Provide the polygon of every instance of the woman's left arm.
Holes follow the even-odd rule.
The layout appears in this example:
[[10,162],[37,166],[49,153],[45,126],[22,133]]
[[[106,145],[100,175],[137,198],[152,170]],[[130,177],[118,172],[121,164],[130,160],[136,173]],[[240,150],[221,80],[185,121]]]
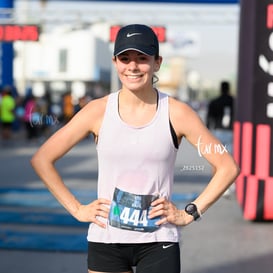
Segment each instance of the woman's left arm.
[[[211,179],[205,188],[193,202],[197,207],[200,213],[202,214],[214,203],[219,199],[235,180],[239,173],[239,168],[227,149],[207,128],[195,111],[192,110],[191,107],[186,104],[170,98],[170,119],[180,142],[184,136],[195,147],[198,154],[206,159],[210,164],[212,166],[213,174]],[[178,210],[174,204],[167,200],[160,199],[151,204],[158,207],[153,212],[158,216],[159,214],[164,217],[159,222],[159,224],[170,222],[179,225],[186,225],[190,223],[194,220],[192,216],[186,213],[185,210]]]

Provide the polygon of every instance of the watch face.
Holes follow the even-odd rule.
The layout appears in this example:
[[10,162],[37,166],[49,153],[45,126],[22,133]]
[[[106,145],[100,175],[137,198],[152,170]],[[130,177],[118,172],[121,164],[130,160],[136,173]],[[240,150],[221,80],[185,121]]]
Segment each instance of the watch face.
[[195,213],[197,210],[196,205],[191,203],[187,205],[185,209],[187,213],[191,215]]

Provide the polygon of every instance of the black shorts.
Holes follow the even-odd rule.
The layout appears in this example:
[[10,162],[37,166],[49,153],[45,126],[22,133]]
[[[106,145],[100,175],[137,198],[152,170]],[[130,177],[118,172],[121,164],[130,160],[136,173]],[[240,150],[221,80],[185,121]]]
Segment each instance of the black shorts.
[[125,272],[132,271],[132,267],[136,267],[136,273],[156,273],[161,272],[176,273],[180,273],[181,269],[180,262],[180,250],[179,243],[167,242],[162,242],[138,244],[109,244],[89,242],[88,245],[88,269],[92,271],[105,272]]

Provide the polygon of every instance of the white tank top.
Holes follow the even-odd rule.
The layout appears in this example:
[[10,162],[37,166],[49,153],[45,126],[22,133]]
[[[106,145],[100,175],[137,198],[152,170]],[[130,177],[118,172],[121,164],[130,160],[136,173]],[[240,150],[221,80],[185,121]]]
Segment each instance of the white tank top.
[[[112,200],[115,190],[125,192],[126,197],[123,201],[122,208],[114,208],[114,215],[118,210],[121,214],[120,216],[124,223],[140,226],[141,230],[143,226],[147,225],[147,220],[142,212],[137,211],[127,208],[122,212],[123,208],[130,197],[140,199],[144,196],[163,196],[171,200],[173,181],[174,165],[177,153],[171,135],[169,119],[169,109],[168,96],[158,91],[158,105],[156,114],[148,124],[139,127],[135,127],[127,124],[121,119],[118,109],[118,100],[119,92],[110,93],[108,100],[104,117],[99,133],[97,146],[98,160],[98,198],[104,198]],[[146,231],[142,232],[135,228],[131,230],[126,227],[123,229],[109,225],[110,219],[99,218],[107,225],[106,229],[100,227],[95,224],[90,224],[87,237],[88,241],[108,243],[141,243],[165,241],[175,242],[179,241],[179,229],[176,225],[168,224],[162,225],[153,232]],[[128,197],[128,192],[133,194]]]

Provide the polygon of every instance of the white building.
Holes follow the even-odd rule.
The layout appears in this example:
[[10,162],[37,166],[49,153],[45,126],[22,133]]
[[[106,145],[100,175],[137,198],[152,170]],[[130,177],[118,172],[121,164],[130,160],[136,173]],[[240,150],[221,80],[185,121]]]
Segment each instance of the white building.
[[[158,25],[165,26],[167,30],[167,42],[161,45],[161,53],[163,57],[163,63],[160,78],[167,91],[172,92],[174,81],[179,85],[190,85],[198,90],[216,88],[221,80],[230,80],[235,86],[237,67],[238,20],[239,5],[195,5],[159,3],[157,5],[148,3],[121,3],[93,2],[87,3],[79,2],[75,3],[68,2],[48,1],[46,6],[40,6],[38,1],[26,1],[20,0],[16,6],[18,22],[42,24],[42,33],[39,43],[14,43],[16,52],[14,78],[19,90],[23,90],[25,85],[30,82],[34,82],[36,87],[40,90],[44,88],[63,92],[75,87],[82,92],[92,90],[95,84],[103,82],[107,84],[111,80],[112,91],[117,88],[117,80],[111,70],[111,58],[112,50],[109,44],[109,30],[111,25],[124,25],[130,23],[143,23],[149,25]],[[179,86],[181,91],[185,86]],[[175,73],[171,70],[175,67]]]
[[23,88],[26,83],[33,85],[34,88],[39,88],[38,92],[48,89],[53,92],[62,92],[73,91],[73,89],[78,88],[80,92],[93,92],[90,89],[94,88],[94,84],[100,83],[109,86],[110,82],[111,68],[111,50],[109,47],[109,39],[107,35],[109,26],[106,24],[97,24],[85,29],[73,29],[70,27],[62,26],[49,33],[41,34],[39,42],[16,42],[14,46],[15,50],[14,71],[14,76],[16,83],[18,89]]

